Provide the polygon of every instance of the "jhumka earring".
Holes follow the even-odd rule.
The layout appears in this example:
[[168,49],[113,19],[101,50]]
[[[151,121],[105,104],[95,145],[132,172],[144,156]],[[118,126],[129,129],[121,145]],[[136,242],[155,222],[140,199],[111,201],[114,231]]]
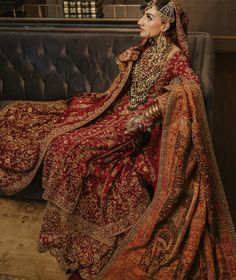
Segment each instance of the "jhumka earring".
[[156,44],[157,44],[157,48],[160,50],[166,50],[168,45],[168,41],[166,37],[164,35],[162,31],[157,39]]

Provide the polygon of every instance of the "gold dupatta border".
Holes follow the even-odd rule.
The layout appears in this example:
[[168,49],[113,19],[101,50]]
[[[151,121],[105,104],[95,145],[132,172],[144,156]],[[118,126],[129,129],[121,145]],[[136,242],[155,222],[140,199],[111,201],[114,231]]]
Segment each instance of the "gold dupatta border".
[[[79,128],[87,124],[96,118],[108,109],[120,94],[122,90],[127,82],[131,72],[133,64],[132,60],[131,62],[128,62],[126,69],[117,76],[110,87],[105,93],[105,95],[110,96],[104,103],[103,105],[99,107],[88,115],[86,115],[84,119],[75,123],[67,125],[53,129],[51,133],[44,139],[40,145],[40,153],[38,161],[33,170],[31,171],[25,176],[20,180],[14,183],[11,188],[17,191],[12,192],[6,191],[5,194],[7,195],[11,195],[22,190],[27,186],[28,186],[33,179],[37,172],[42,162],[48,146],[53,139],[58,136],[62,134]],[[5,113],[12,104],[17,104],[25,101],[16,101],[6,105],[2,110],[1,108],[1,115]],[[29,101],[29,103],[45,103],[45,101]],[[51,101],[54,102],[62,102],[60,101]]]

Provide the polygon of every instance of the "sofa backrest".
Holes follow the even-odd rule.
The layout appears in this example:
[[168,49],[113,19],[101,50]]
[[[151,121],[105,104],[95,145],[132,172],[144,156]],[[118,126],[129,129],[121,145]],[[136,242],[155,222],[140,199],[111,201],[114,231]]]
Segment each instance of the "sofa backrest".
[[138,40],[138,35],[105,34],[91,33],[77,33],[63,32],[57,33],[37,32],[13,32],[9,33],[0,32],[0,93],[1,99],[11,99],[47,100],[66,99],[80,92],[102,92],[108,88],[117,73],[117,68],[114,62],[115,56],[131,45],[135,45]]

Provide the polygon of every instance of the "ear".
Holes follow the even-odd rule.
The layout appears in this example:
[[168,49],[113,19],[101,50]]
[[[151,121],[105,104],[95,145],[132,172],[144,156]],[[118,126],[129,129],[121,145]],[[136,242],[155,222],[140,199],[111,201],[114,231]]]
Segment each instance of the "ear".
[[170,23],[168,22],[164,22],[161,27],[161,32],[166,32],[170,27]]

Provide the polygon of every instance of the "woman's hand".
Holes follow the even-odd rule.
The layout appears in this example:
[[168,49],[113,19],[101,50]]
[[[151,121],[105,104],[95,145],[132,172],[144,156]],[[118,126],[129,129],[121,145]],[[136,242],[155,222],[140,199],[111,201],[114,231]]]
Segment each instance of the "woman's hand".
[[142,115],[132,117],[127,123],[126,125],[126,129],[125,134],[134,135],[139,134],[143,132],[147,131],[147,129],[151,127],[153,124],[153,119],[150,119],[145,116],[145,114],[140,114]]
[[131,134],[129,135],[139,134],[140,132],[144,132],[149,128],[158,120],[162,117],[162,112],[161,112],[157,103],[154,104],[150,106],[139,115],[137,116],[132,117],[128,122],[126,126],[126,129],[125,134]]
[[131,118],[128,122],[126,126],[125,136],[126,135],[135,136],[135,140],[134,141],[136,149],[139,150],[143,148],[149,140],[150,138],[150,131],[147,129],[153,124],[149,122],[149,123],[145,121],[145,119],[144,115],[140,115],[142,116],[136,116]]
[[118,65],[120,72],[124,72],[125,71],[127,66],[127,62],[134,61],[138,60],[138,59],[140,55],[140,51],[138,47],[132,47],[130,48],[124,52],[117,56],[116,60],[116,64]]
[[128,49],[124,52],[119,55],[118,56],[118,61],[121,63],[125,63],[131,61],[137,61],[139,57],[140,53],[140,48],[137,46],[133,47],[132,47]]
[[140,116],[135,116],[133,117],[128,121],[126,125],[126,129],[125,134],[128,135],[133,135],[138,134],[144,131],[145,130],[144,125],[143,126],[141,119],[142,121],[142,117]]

